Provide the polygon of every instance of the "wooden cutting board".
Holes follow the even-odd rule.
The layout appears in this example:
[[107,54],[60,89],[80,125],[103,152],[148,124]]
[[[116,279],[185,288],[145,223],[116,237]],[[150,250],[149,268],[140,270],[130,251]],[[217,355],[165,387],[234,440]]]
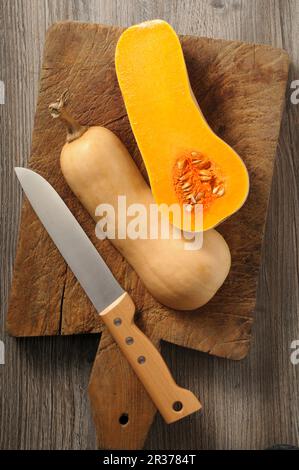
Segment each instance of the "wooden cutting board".
[[[108,241],[101,242],[95,236],[93,222],[65,184],[59,168],[59,154],[65,139],[65,132],[61,125],[50,117],[47,106],[68,87],[71,95],[70,106],[74,115],[82,124],[106,126],[118,135],[127,147],[145,177],[146,173],[130,127],[116,78],[114,63],[115,46],[122,29],[103,25],[64,22],[53,25],[47,33],[37,108],[35,119],[30,167],[46,178],[60,194],[100,252],[115,276],[132,297],[137,307],[137,323],[159,348],[161,339],[219,356],[238,360],[246,356],[250,343],[262,238],[271,182],[273,163],[278,137],[289,64],[286,52],[269,46],[186,36],[181,37],[192,88],[206,118],[214,131],[234,148],[244,160],[250,173],[251,187],[249,198],[241,210],[218,228],[230,246],[232,257],[232,266],[228,279],[213,299],[206,306],[195,312],[178,312],[162,306],[150,296],[132,269]],[[94,309],[25,199],[23,208],[7,324],[8,332],[14,336],[66,335],[104,331],[93,371],[90,384],[90,393],[100,446],[107,448],[137,448],[142,446],[155,412],[153,405],[108,335]],[[123,412],[129,415],[128,425],[122,426],[118,420]]]

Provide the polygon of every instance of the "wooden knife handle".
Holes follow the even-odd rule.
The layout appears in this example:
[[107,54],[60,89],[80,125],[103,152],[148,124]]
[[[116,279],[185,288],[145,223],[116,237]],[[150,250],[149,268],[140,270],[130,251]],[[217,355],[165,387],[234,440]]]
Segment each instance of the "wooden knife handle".
[[157,408],[167,423],[171,423],[179,420],[201,409],[201,404],[192,392],[186,389],[179,387],[175,382],[167,366],[159,352],[151,342],[134,323],[135,306],[131,298],[128,293],[125,293],[114,302],[100,314],[104,322],[143,385]]

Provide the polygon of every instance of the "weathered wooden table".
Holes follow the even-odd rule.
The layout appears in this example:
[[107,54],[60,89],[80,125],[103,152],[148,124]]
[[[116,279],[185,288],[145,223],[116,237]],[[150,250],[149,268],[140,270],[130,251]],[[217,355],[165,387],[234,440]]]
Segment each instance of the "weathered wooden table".
[[76,0],[0,0],[0,78],[5,84],[5,104],[0,106],[1,131],[0,144],[1,166],[1,233],[0,238],[1,260],[1,308],[0,339],[5,344],[5,365],[0,365],[0,449],[35,449],[39,448],[80,449],[95,448],[96,444],[86,391],[90,370],[98,344],[98,337],[91,335],[72,337],[13,339],[5,335],[4,324],[18,230],[21,192],[13,173],[13,166],[25,165],[29,151],[42,50],[46,28],[53,22],[68,19],[125,25],[159,17],[168,20],[180,33],[264,43],[285,48],[293,61],[286,98],[286,107],[277,157],[264,244],[263,260],[260,277],[258,300],[259,315],[255,321],[254,344],[248,358],[239,363],[215,358],[193,351],[165,345],[163,354],[179,382],[191,388],[205,404],[206,413],[202,417],[195,415],[174,425],[166,426],[159,417],[152,428],[145,448],[168,449],[262,448],[278,443],[299,444],[299,365],[293,365],[290,359],[292,341],[299,339],[298,302],[298,226],[299,220],[298,197],[298,157],[299,143],[298,130],[299,104],[291,101],[292,81],[299,78],[298,40],[299,0],[260,0],[144,1],[91,0],[87,2]]

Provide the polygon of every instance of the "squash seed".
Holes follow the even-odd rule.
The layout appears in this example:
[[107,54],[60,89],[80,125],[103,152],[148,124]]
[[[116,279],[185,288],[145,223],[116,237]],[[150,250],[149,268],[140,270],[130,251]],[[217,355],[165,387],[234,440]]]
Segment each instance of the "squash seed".
[[211,172],[208,170],[203,169],[199,171],[199,175],[202,176],[211,176]]
[[182,170],[185,166],[186,164],[186,160],[179,160],[177,163],[177,165],[178,169]]
[[203,182],[207,182],[211,180],[213,178],[210,176],[202,175],[201,177],[200,175],[200,180]]
[[204,161],[201,166],[201,169],[209,169],[211,166],[211,162],[209,161]]
[[190,182],[187,182],[183,184],[182,187],[183,190],[188,188],[192,185],[191,184]]
[[179,180],[183,182],[184,181],[188,180],[189,178],[189,174],[184,174],[186,175],[181,175],[183,176],[179,177]]
[[220,197],[223,196],[225,191],[224,186],[223,186],[221,187],[220,187],[216,194],[218,196],[216,197]]
[[199,170],[207,169],[211,167],[211,162],[206,160],[193,160],[192,163],[196,165]]

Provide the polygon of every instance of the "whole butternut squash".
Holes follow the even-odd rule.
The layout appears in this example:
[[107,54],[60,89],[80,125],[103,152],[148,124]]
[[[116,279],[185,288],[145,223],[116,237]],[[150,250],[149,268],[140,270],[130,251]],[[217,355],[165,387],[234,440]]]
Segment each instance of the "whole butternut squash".
[[[230,251],[223,237],[216,230],[209,230],[203,234],[203,247],[194,251],[185,249],[186,239],[129,239],[122,239],[117,235],[111,241],[134,269],[150,293],[162,304],[180,310],[191,310],[200,307],[211,299],[225,280],[230,268]],[[80,126],[70,115],[65,106],[66,98],[64,94],[58,101],[50,105],[50,110],[53,117],[59,117],[66,123],[68,131],[67,141],[62,148],[60,160],[62,172],[69,186],[96,222],[98,218],[95,214],[97,206],[102,203],[111,204],[116,210],[119,194],[127,197],[127,205],[135,203],[143,204],[148,212],[154,200],[151,192],[126,148],[115,134],[106,128],[98,126],[88,128]]]

